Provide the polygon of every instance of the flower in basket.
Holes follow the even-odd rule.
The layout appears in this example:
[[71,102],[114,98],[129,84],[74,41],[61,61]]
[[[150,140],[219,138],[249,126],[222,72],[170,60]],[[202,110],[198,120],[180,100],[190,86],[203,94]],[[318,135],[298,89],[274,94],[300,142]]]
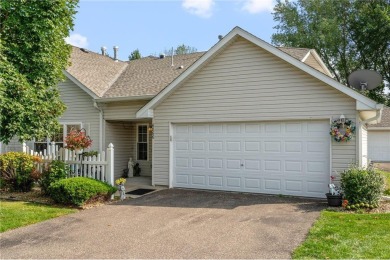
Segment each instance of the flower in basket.
[[115,184],[118,185],[125,185],[123,184],[127,181],[126,180],[125,178],[120,178],[116,180],[115,179]]
[[92,141],[90,137],[86,135],[84,128],[80,130],[72,129],[71,130],[65,139],[66,147],[64,148],[66,148],[73,151],[74,150],[80,150],[88,148],[92,145]]

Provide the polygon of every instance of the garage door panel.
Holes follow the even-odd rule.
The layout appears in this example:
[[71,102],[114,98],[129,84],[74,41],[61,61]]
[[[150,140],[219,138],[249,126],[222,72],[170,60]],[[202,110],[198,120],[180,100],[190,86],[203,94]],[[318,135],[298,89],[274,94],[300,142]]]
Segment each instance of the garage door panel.
[[173,169],[174,175],[173,186],[178,187],[240,191],[318,197],[323,197],[327,190],[327,185],[329,177],[329,151],[330,147],[328,129],[329,123],[325,121],[311,122],[307,121],[297,122],[261,122],[239,123],[191,124],[174,126],[174,148]]

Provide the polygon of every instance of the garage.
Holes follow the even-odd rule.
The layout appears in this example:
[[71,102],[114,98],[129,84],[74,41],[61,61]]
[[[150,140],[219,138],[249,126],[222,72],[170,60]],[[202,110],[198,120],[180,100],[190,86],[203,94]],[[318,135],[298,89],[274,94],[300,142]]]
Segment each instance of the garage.
[[390,162],[390,132],[389,130],[385,131],[385,130],[381,131],[375,130],[372,130],[368,131],[368,157],[371,161],[376,162]]
[[172,187],[261,193],[290,195],[323,198],[328,189],[330,170],[330,151],[329,120],[311,120],[309,121],[263,122],[215,123],[173,124]]

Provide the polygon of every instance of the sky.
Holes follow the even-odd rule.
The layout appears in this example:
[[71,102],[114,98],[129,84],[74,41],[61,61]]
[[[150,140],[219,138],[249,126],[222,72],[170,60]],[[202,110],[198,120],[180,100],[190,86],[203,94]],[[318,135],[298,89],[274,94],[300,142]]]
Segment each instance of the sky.
[[265,41],[271,42],[271,35],[277,31],[273,28],[276,24],[273,20],[272,11],[275,1],[271,0],[170,0],[119,0],[115,1],[105,0],[80,0],[74,22],[74,29],[66,40],[71,44],[99,53],[102,46],[106,47],[109,54],[113,57],[113,46],[119,46],[119,59],[128,61],[128,56],[134,50],[138,48],[142,56],[157,55],[165,51],[182,44],[194,47],[199,51],[206,51],[218,42],[218,35],[225,35],[237,25]]

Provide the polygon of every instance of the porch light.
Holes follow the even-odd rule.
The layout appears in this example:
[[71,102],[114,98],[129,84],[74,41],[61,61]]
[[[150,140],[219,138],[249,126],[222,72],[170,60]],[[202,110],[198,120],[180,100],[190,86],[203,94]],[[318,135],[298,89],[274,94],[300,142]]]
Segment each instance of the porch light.
[[150,126],[148,129],[149,132],[153,132],[154,128],[153,130],[153,126]]
[[342,114],[339,119],[341,124],[345,124],[345,116]]

